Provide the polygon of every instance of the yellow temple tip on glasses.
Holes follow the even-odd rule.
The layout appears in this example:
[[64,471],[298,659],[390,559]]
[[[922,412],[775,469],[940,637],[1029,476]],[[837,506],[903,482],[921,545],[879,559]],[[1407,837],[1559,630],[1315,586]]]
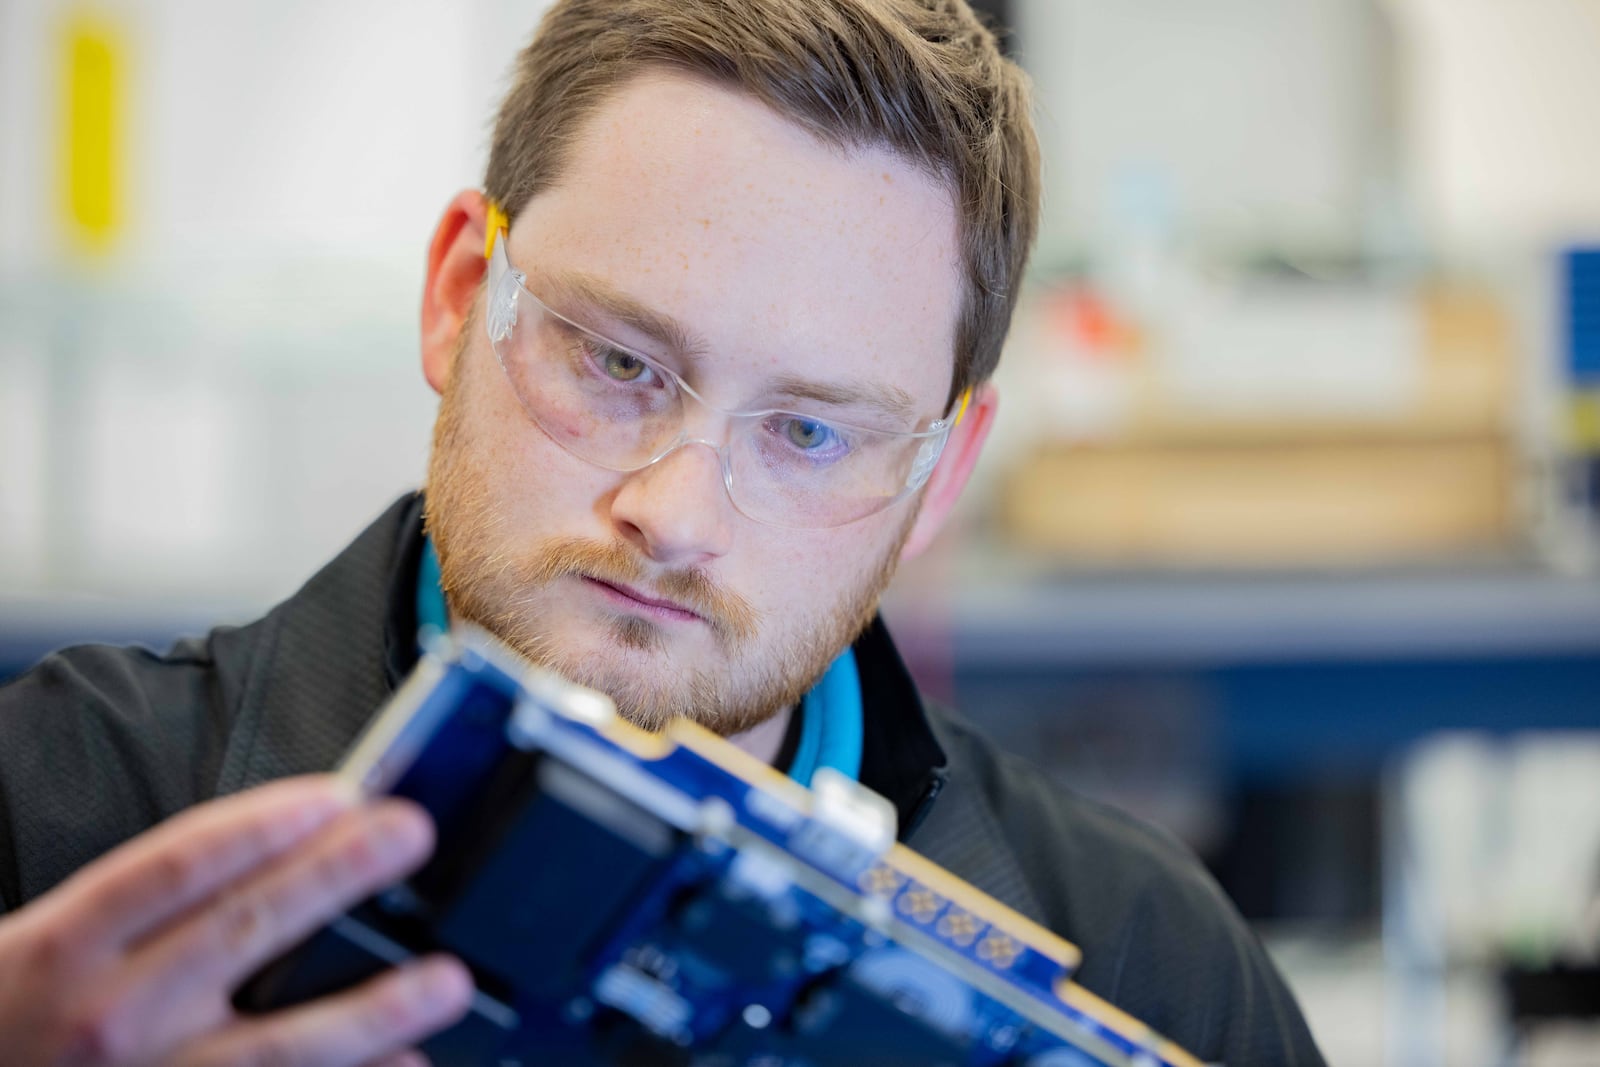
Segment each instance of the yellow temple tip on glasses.
[[484,255],[486,259],[491,258],[493,253],[497,237],[503,231],[508,232],[509,226],[509,219],[499,204],[492,199],[487,201],[487,214],[485,224],[486,231]]
[[959,405],[955,414],[951,422],[952,427],[959,425],[969,405],[972,395],[972,389],[969,388],[962,393],[959,399]]

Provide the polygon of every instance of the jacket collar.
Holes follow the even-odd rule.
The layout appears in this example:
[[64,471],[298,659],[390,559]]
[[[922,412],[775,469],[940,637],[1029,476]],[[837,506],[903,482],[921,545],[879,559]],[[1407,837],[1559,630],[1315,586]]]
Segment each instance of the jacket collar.
[[863,701],[863,749],[860,782],[895,804],[902,839],[914,828],[925,807],[938,792],[938,773],[947,760],[929,725],[921,697],[880,616],[876,616],[854,644]]

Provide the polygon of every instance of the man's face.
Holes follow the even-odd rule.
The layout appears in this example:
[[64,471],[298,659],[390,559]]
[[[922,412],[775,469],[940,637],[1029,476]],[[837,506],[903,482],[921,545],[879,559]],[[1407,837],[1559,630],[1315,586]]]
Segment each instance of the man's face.
[[[559,183],[525,205],[510,235],[508,254],[538,296],[541,280],[575,276],[678,322],[696,337],[696,355],[673,355],[603,312],[586,313],[598,332],[656,355],[717,408],[827,410],[802,395],[872,388],[903,392],[922,421],[942,415],[949,386],[959,283],[956,215],[946,186],[885,151],[832,149],[748,97],[681,76],[653,72],[626,85],[585,124]],[[799,531],[754,522],[733,508],[713,449],[691,443],[645,470],[622,475],[588,463],[562,449],[526,415],[483,333],[481,309],[466,324],[444,394],[428,481],[428,519],[453,612],[487,627],[535,661],[610,694],[629,718],[652,729],[681,714],[727,735],[749,728],[795,702],[869,619],[916,517],[915,497],[843,527]],[[692,433],[722,443],[726,428],[711,416]]]

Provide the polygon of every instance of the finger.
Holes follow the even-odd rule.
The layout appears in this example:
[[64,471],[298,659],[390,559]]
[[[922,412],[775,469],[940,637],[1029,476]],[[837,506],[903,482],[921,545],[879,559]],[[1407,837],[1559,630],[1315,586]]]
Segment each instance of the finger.
[[469,974],[460,962],[448,957],[430,957],[387,972],[348,992],[268,1016],[244,1017],[180,1058],[185,1067],[268,1067],[331,1067],[385,1060],[464,1016],[474,989]]
[[68,916],[77,929],[79,944],[117,947],[182,912],[250,869],[284,852],[356,802],[351,787],[328,774],[287,779],[197,806],[117,848],[78,873],[38,903],[47,909]]
[[125,979],[133,992],[131,1007],[164,1042],[174,1043],[219,1021],[185,1006],[209,1001],[215,1013],[226,1009],[226,997],[249,974],[345,910],[419,866],[432,849],[432,824],[423,809],[407,801],[386,800],[346,813],[298,850],[235,885],[140,947]]

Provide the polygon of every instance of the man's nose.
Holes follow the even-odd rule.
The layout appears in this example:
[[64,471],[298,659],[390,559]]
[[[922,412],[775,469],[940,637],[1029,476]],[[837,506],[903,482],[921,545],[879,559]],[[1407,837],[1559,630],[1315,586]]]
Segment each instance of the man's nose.
[[674,450],[651,465],[627,476],[611,502],[612,517],[626,537],[640,547],[652,560],[663,564],[692,565],[722,556],[731,548],[732,508],[725,485],[720,454],[711,442],[699,438],[682,441]]

